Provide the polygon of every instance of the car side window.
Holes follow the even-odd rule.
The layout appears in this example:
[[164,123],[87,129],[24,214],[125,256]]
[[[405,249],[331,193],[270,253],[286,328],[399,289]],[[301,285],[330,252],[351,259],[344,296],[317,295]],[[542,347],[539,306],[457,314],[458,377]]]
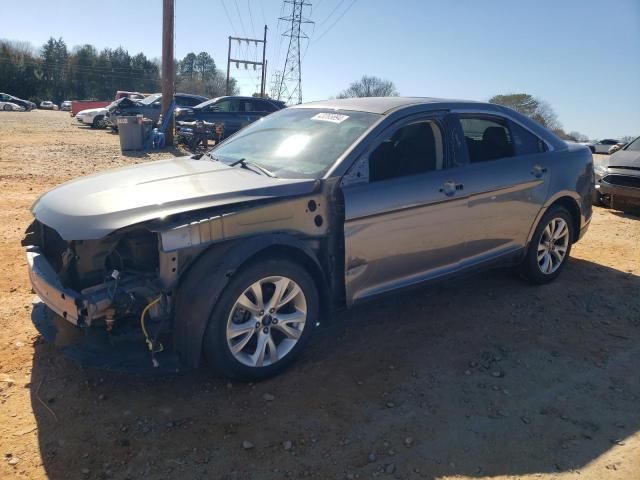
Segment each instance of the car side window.
[[492,119],[473,117],[462,117],[460,121],[467,146],[470,163],[477,163],[501,158],[514,156],[515,152],[512,137],[505,121],[504,123]]
[[261,101],[260,103],[261,107],[261,111],[268,112],[273,112],[277,111],[277,109],[274,105],[269,102],[265,101]]
[[243,102],[244,104],[244,112],[261,112],[265,111],[261,102],[253,100],[247,100]]
[[189,106],[189,107],[198,105],[198,104],[202,103],[202,100],[200,99],[188,97],[187,96],[184,100],[184,106]]
[[219,102],[214,104],[209,107],[209,111],[216,112],[241,112],[242,108],[241,101],[237,100],[222,100]]
[[511,136],[513,140],[516,155],[525,155],[541,153],[547,151],[545,143],[535,135],[515,122],[509,122],[509,126],[511,131]]
[[443,138],[441,130],[435,122],[429,121],[420,121],[399,128],[382,141],[369,156],[369,182],[380,181],[439,170],[443,169]]

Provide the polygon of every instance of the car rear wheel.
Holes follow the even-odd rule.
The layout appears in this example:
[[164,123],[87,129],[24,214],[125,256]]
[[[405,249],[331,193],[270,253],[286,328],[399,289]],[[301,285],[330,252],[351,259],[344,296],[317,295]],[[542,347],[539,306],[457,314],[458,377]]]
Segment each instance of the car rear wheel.
[[4,105],[3,107],[4,111],[11,111],[12,109],[11,105]]
[[229,283],[213,310],[205,336],[203,348],[207,359],[213,368],[230,377],[247,380],[268,378],[279,373],[289,366],[299,355],[308,341],[312,330],[318,319],[319,306],[318,293],[313,279],[302,266],[282,258],[272,258],[250,264],[237,273]]
[[571,250],[572,240],[575,236],[572,218],[569,212],[561,206],[554,206],[546,213],[538,224],[528,248],[527,254],[520,267],[521,274],[533,283],[542,284],[553,281],[560,273],[566,263]]

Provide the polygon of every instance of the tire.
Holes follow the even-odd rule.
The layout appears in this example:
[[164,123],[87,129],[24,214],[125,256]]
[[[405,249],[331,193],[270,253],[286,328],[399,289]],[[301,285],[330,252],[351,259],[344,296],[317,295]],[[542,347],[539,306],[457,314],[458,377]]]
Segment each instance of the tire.
[[4,111],[12,111],[12,107],[9,105],[4,105],[3,108]]
[[[534,284],[544,284],[553,281],[560,273],[566,264],[570,254],[573,239],[577,238],[571,215],[563,206],[553,206],[544,215],[537,226],[528,248],[526,256],[519,268],[520,274]],[[558,238],[552,241],[548,235],[553,228]]]
[[[212,311],[204,338],[203,347],[205,357],[212,368],[226,376],[242,380],[261,380],[281,373],[301,354],[310,337],[319,315],[319,298],[317,288],[311,275],[300,265],[280,257],[273,257],[254,262],[239,270],[226,287]],[[286,302],[271,311],[267,310],[275,294],[276,283],[284,287],[281,297]],[[263,302],[259,302],[254,294],[256,285],[260,285]],[[255,311],[251,312],[237,302],[241,301]],[[280,358],[274,361],[273,353]],[[236,325],[236,333],[230,333]],[[299,313],[306,310],[306,316]],[[235,346],[236,354],[231,350]]]
[[91,125],[92,128],[104,128],[104,116],[100,115],[99,115],[95,117]]

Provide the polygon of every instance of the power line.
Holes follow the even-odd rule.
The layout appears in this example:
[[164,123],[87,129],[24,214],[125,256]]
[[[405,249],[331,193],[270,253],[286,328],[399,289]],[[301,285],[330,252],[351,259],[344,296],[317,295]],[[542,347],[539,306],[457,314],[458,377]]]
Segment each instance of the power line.
[[318,26],[320,26],[327,22],[330,17],[335,13],[344,2],[346,0],[340,0],[336,5],[334,8],[322,21],[318,22]]
[[262,18],[263,20],[263,24],[267,24],[265,17],[264,9],[263,4],[264,3],[262,0],[258,2],[260,6]]
[[251,32],[254,37],[256,36],[255,31],[252,15],[251,9],[250,2],[251,1],[247,0],[247,4],[250,20],[251,28]]
[[221,3],[223,7],[227,18],[235,35],[239,35],[238,34],[232,21],[228,11],[225,2],[224,4],[224,0],[220,0]]
[[234,2],[240,23],[243,35],[246,37],[248,36],[245,29],[244,24],[242,20],[242,16],[240,12],[237,0],[234,0]]
[[[136,79],[156,81],[160,79],[160,77],[151,77],[139,75],[141,73],[147,73],[142,69],[133,69],[129,71],[119,72],[121,71],[101,70],[97,70],[89,67],[59,64],[46,64],[36,61],[21,60],[20,64],[35,67],[49,66],[69,74],[79,73],[80,74],[127,79]],[[12,65],[17,65],[11,58],[0,58],[0,62]]]
[[314,44],[318,42],[337,24],[346,14],[357,1],[358,0],[352,0],[352,1],[337,19],[321,34],[318,38],[314,40]]

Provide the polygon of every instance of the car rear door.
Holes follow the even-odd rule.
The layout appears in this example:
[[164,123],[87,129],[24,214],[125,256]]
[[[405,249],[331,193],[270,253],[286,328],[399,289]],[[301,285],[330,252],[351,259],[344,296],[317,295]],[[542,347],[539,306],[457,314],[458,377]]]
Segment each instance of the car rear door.
[[457,169],[452,163],[453,155],[444,115],[432,114],[413,117],[391,126],[371,142],[371,146],[361,158],[357,160],[343,180],[343,191],[345,206],[344,239],[345,243],[345,279],[348,303],[382,292],[415,283],[455,270],[463,254],[465,239],[464,230],[460,227],[466,223],[467,205],[466,193],[457,187]]
[[525,246],[531,228],[547,197],[552,167],[547,144],[521,125],[502,116],[471,113],[460,113],[459,123],[467,148],[461,151],[459,162],[466,164],[460,169],[459,178],[468,197],[469,223],[464,226],[466,238],[465,255],[461,265],[468,266],[515,252]]

